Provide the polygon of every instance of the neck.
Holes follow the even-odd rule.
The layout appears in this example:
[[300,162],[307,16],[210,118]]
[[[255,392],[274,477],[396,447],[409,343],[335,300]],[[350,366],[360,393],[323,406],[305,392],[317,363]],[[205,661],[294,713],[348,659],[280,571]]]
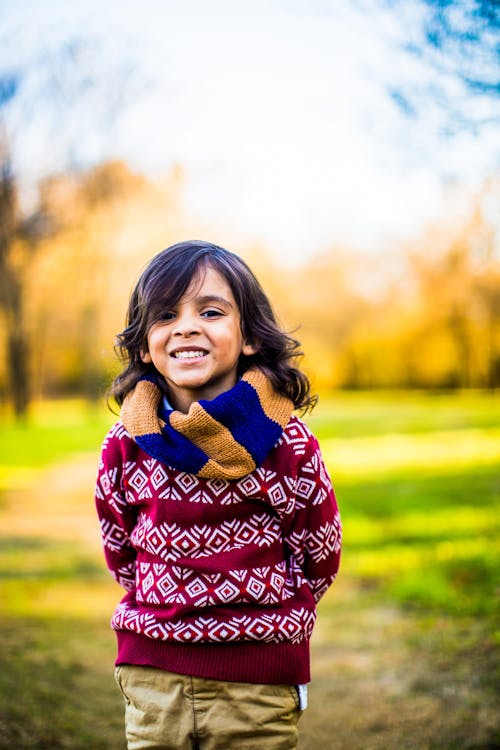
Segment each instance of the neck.
[[196,399],[188,394],[177,394],[172,393],[170,389],[167,389],[167,398],[169,403],[174,410],[187,414],[189,411],[191,404],[195,402]]

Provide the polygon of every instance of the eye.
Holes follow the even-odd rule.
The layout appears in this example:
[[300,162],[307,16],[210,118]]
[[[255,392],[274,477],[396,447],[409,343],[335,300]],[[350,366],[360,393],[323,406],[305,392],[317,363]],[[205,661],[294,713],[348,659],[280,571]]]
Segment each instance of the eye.
[[174,319],[175,317],[175,313],[171,311],[165,311],[160,315],[159,320],[160,321],[169,321]]
[[209,318],[214,318],[222,316],[224,313],[220,310],[212,308],[204,310],[201,313],[202,317]]

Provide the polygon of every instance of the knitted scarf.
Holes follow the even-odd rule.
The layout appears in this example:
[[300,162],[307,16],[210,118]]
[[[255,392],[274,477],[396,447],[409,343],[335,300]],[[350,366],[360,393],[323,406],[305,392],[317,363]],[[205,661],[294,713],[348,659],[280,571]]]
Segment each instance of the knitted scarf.
[[208,479],[219,478],[230,480],[238,479],[246,475],[262,464],[267,455],[276,444],[289,420],[294,407],[292,401],[277,392],[263,372],[255,368],[248,370],[233,388],[210,401],[201,400],[192,404],[187,414],[174,410],[167,411],[162,419],[158,413],[163,394],[152,376],[140,380],[123,402],[120,415],[122,423],[135,441],[148,455],[176,469]]

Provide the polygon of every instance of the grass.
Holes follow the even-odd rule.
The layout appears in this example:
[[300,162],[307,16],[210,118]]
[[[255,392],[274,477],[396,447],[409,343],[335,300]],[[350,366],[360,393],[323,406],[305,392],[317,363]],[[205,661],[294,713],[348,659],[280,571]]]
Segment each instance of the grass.
[[401,392],[393,391],[367,392],[339,392],[321,397],[319,404],[313,416],[308,419],[320,440],[334,436],[343,438],[395,434],[413,434],[462,429],[499,427],[500,395],[473,391],[465,391],[458,393]]
[[84,452],[95,450],[114,418],[102,405],[90,405],[82,400],[73,399],[34,404],[28,420],[16,423],[5,418],[0,434],[0,490],[27,486],[36,479],[37,470]]
[[[498,502],[500,497],[499,398],[481,393],[447,394],[338,394],[324,401],[310,422],[321,442],[343,514],[345,538],[341,575],[322,601],[312,646],[313,672],[310,706],[301,721],[301,750],[373,750],[451,748],[484,749],[500,746],[496,693],[498,686]],[[3,465],[0,475],[0,621],[0,690],[0,748],[124,749],[121,699],[113,684],[114,637],[107,623],[121,591],[104,570],[91,494],[100,443],[113,416],[76,402],[39,405],[31,422],[20,426],[5,424],[0,436]]]
[[0,692],[2,696],[2,711],[0,721],[0,747],[25,749],[32,748],[59,748],[103,750],[125,747],[121,739],[123,731],[122,708],[121,701],[115,693],[110,665],[111,650],[105,622],[95,619],[89,621],[67,618],[40,618],[32,615],[21,617],[10,616],[2,625],[2,643],[8,668],[0,670]]

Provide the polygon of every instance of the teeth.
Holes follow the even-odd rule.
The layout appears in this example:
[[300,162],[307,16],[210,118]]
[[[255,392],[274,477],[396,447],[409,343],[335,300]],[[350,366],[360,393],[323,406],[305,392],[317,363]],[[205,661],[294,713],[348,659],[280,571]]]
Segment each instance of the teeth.
[[174,353],[174,358],[185,359],[189,359],[200,358],[205,356],[205,352],[199,350],[195,351],[179,351]]

